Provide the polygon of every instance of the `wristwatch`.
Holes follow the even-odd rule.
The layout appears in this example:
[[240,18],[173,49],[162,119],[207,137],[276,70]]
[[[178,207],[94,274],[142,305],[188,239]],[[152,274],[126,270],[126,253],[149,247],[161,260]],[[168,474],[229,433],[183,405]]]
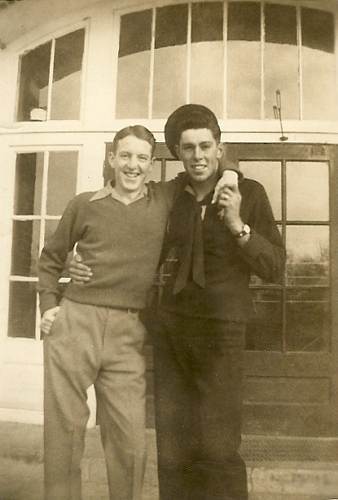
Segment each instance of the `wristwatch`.
[[245,236],[245,235],[249,235],[251,232],[250,226],[246,224],[244,224],[241,231],[238,233],[234,235],[236,239],[239,239]]

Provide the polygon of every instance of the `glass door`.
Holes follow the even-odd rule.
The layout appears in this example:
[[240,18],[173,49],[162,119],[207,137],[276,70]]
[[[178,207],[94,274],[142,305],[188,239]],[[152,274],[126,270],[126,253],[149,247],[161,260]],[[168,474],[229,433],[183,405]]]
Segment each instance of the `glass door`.
[[337,397],[336,382],[337,377],[336,358],[337,330],[333,326],[337,322],[334,299],[337,288],[337,271],[333,251],[337,238],[335,221],[337,209],[336,182],[333,174],[335,169],[335,148],[316,145],[306,145],[227,144],[226,149],[227,156],[237,162],[244,175],[262,183],[267,191],[287,252],[287,263],[282,283],[278,285],[264,283],[254,276],[250,282],[256,312],[249,323],[247,332],[245,418],[245,426],[248,432],[257,433],[318,436],[336,434],[335,416],[337,408]]

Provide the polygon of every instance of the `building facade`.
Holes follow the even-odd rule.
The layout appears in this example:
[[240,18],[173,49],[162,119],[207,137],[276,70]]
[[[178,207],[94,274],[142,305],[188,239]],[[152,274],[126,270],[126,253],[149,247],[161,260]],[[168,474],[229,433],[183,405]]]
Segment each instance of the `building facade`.
[[[244,174],[263,183],[269,195],[275,216],[287,249],[287,265],[282,284],[274,285],[253,278],[251,285],[256,312],[248,327],[246,358],[245,427],[246,432],[284,435],[333,436],[337,434],[338,384],[338,90],[337,1],[231,0],[214,1],[176,0],[60,0],[53,2],[42,0],[1,1],[0,6],[0,151],[2,175],[0,205],[2,217],[1,229],[0,292],[0,420],[42,423],[42,342],[40,338],[38,303],[36,291],[38,256],[46,239],[53,231],[67,202],[78,192],[102,187],[105,156],[115,132],[127,124],[142,123],[154,132],[158,142],[153,180],[169,180],[183,167],[171,157],[164,144],[163,128],[167,115],[179,105],[191,102],[205,104],[219,117],[227,158],[238,163]],[[60,282],[61,288],[67,280],[66,273]]]

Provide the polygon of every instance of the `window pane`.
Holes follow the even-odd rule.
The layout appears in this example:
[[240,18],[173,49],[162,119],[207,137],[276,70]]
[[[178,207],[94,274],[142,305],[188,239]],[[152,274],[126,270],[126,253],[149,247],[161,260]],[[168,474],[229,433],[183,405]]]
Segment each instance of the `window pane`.
[[257,2],[247,2],[229,2],[228,9],[228,40],[239,40],[256,41],[260,40],[260,4]]
[[332,13],[316,9],[306,8],[301,8],[302,41],[303,46],[310,48],[332,53],[334,52],[334,17]]
[[82,62],[84,46],[84,37],[85,31],[82,29],[56,39],[55,46],[53,81],[51,108],[51,119],[79,119],[80,111],[81,85]]
[[274,118],[273,106],[275,103],[275,93],[278,88],[281,91],[282,99],[282,114],[284,118],[295,119],[299,119],[299,100],[298,77],[298,56],[296,22],[296,7],[269,4],[265,6],[265,28],[266,32],[264,60],[265,90],[265,118]]
[[186,46],[179,46],[175,47],[167,47],[155,50],[154,73],[153,118],[165,118],[176,108],[185,103],[186,79]]
[[272,289],[252,290],[255,311],[254,316],[248,323],[246,338],[246,349],[251,350],[270,351],[272,350],[277,351],[281,351],[282,320],[280,291]]
[[77,169],[78,154],[75,150],[70,152],[50,152],[49,157],[48,179],[47,190],[47,214],[52,215],[58,215],[62,213],[70,199],[74,197],[76,191]]
[[117,97],[116,114],[117,118],[140,118],[148,116],[148,95],[149,89],[150,67],[151,29],[152,18],[152,14],[151,10],[148,10],[122,16],[121,21],[120,40],[118,66],[117,89]]
[[20,80],[19,92],[18,113],[17,119],[20,121],[29,120],[31,110],[35,108],[42,108],[47,109],[48,87],[51,47],[51,41],[38,47],[21,57]]
[[[223,117],[223,94],[224,80],[223,47],[223,42],[214,42],[205,42],[193,43],[191,49],[191,91],[190,89],[191,102],[196,102],[204,105],[208,107],[219,117]],[[201,77],[201,69],[203,73],[203,77]]]
[[144,118],[148,116],[148,100],[150,69],[150,51],[124,56],[119,58],[118,63],[117,92],[116,118]]
[[235,118],[260,119],[260,98],[261,94],[260,85],[260,42],[229,41],[227,51],[228,62],[227,81],[227,109],[229,118]]
[[15,189],[14,212],[15,215],[39,215],[41,212],[41,202],[42,180],[44,157],[44,153],[33,153],[29,154],[17,154],[15,181]]
[[40,224],[40,221],[13,221],[12,255],[11,275],[32,276],[37,276],[37,264],[39,252]]
[[256,2],[230,2],[228,8],[228,34],[227,55],[228,61],[227,80],[227,88],[228,90],[227,101],[228,117],[232,118],[260,118],[260,100],[261,96],[260,81],[260,4]]
[[301,289],[289,290],[287,294],[286,315],[286,330],[287,350],[292,351],[318,351],[327,350],[329,346],[329,306],[328,289],[324,288],[311,288],[307,289]]
[[8,337],[16,337],[35,338],[36,308],[36,284],[27,282],[10,282],[10,299],[8,325]]
[[[223,34],[223,3],[219,2],[212,2],[208,3],[196,3],[192,4],[192,26],[191,41],[192,39],[191,53],[190,96],[191,102],[196,102],[204,105],[210,108],[219,117],[223,116],[224,59]],[[201,68],[203,72],[203,77],[201,77]]]
[[286,6],[274,4],[268,4],[264,6],[265,24],[265,41],[269,43],[284,44],[297,45],[296,15],[296,8],[291,6]]
[[303,74],[303,99],[304,119],[336,120],[338,116],[337,105],[337,95],[335,77],[335,72],[336,62],[334,54],[334,27],[333,14],[315,9],[301,8],[302,26],[302,52]]
[[223,2],[212,2],[208,3],[192,3],[192,29],[191,38],[192,42],[212,41],[223,40]]
[[304,220],[327,221],[329,218],[329,177],[328,164],[325,162],[287,162],[287,216],[288,220]]
[[151,34],[152,12],[151,10],[146,10],[137,12],[121,16],[119,47],[119,57],[124,57],[124,56],[150,50],[151,44]]
[[172,46],[186,44],[187,40],[187,20],[188,10],[187,5],[175,5],[173,6],[164,7],[156,9],[156,23],[155,44],[155,48],[158,48]]
[[303,76],[303,115],[304,119],[323,120],[336,120],[338,117],[337,104],[337,96],[335,78],[335,70],[336,60],[333,54],[303,47],[302,50]]
[[263,185],[267,193],[275,218],[279,220],[281,219],[281,163],[277,161],[248,161],[239,161],[239,167],[244,176],[258,181]]
[[179,5],[156,9],[156,24],[155,43],[153,99],[153,118],[159,118],[166,117],[177,107],[185,103],[186,89],[186,80],[187,58],[186,50],[187,34],[187,5]]
[[307,285],[311,286],[316,285],[328,285],[329,281],[329,228],[326,226],[287,226],[286,231],[287,265],[287,280],[289,285]]

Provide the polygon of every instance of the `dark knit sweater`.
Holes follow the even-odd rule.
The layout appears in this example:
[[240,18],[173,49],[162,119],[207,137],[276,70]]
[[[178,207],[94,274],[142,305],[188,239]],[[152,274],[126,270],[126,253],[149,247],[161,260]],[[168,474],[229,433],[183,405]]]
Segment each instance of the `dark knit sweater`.
[[269,201],[262,185],[253,180],[244,179],[238,184],[242,196],[241,209],[242,220],[250,225],[252,232],[250,239],[243,247],[239,246],[234,237],[219,218],[217,206],[208,201],[202,226],[202,239],[200,243],[203,248],[205,276],[205,287],[201,287],[192,280],[192,272],[185,287],[180,293],[175,295],[173,291],[180,264],[180,259],[184,258],[189,214],[187,213],[185,196],[194,196],[186,192],[183,183],[180,189],[182,194],[178,194],[170,217],[166,238],[165,247],[171,258],[171,267],[166,269],[170,275],[163,292],[161,308],[183,315],[241,322],[247,321],[252,311],[252,304],[249,286],[250,275],[254,273],[266,281],[275,282],[279,280],[283,271],[285,256],[282,240],[274,220]]
[[70,202],[65,211],[56,231],[46,244],[42,252],[39,264],[39,281],[40,305],[41,313],[58,305],[60,298],[58,280],[64,268],[68,254],[77,242],[77,250],[87,265],[91,267],[93,274],[91,281],[83,285],[77,285],[71,282],[67,285],[63,295],[69,299],[81,303],[114,308],[131,308],[140,309],[145,306],[147,293],[153,282],[159,259],[168,215],[175,189],[175,181],[164,184],[148,183],[148,195],[128,205],[124,204],[113,198],[111,194],[92,200],[94,193],[90,192],[79,194]]

